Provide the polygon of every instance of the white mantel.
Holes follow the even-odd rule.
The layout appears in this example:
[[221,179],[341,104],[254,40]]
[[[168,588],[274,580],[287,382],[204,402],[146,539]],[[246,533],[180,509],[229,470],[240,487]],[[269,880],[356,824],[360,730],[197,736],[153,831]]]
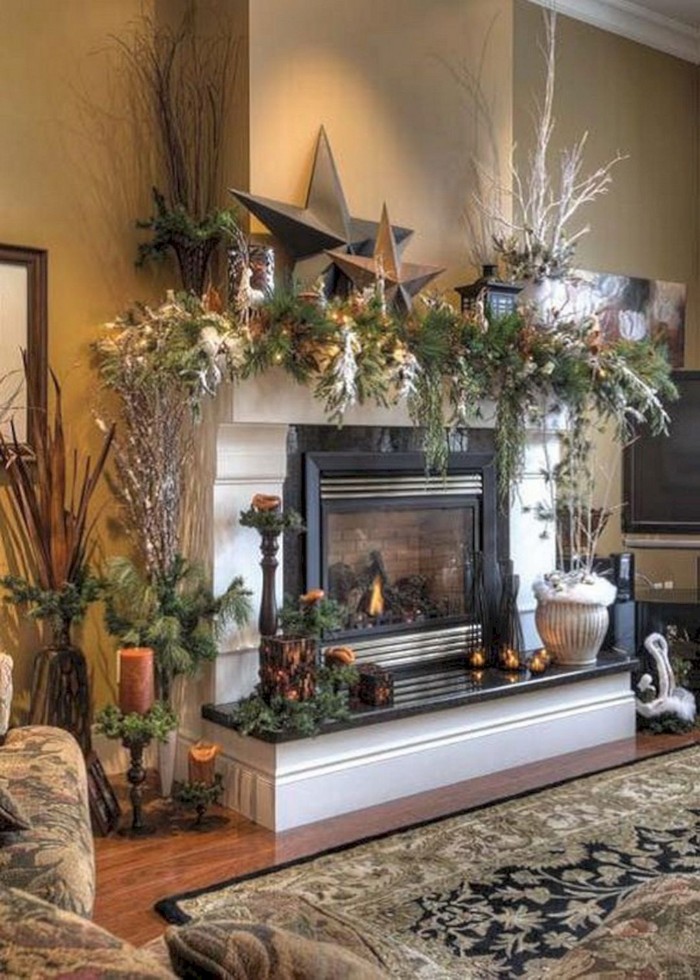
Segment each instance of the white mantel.
[[[218,427],[214,492],[214,589],[223,590],[234,575],[242,575],[253,592],[253,609],[259,609],[261,586],[259,535],[255,530],[238,525],[239,512],[249,507],[254,492],[281,495],[286,472],[286,443],[289,424],[325,424],[323,408],[308,389],[294,383],[281,371],[274,371],[230,388],[226,394],[223,417]],[[523,478],[514,493],[510,516],[510,546],[515,572],[520,575],[519,606],[526,638],[533,646],[538,642],[534,627],[534,599],[530,586],[537,575],[554,566],[554,544],[551,538],[542,539],[542,525],[533,514],[533,505],[547,498],[542,474],[544,463],[541,432],[536,431],[530,439]],[[233,632],[222,646],[222,652],[211,673],[210,689],[205,699],[218,704],[235,700],[249,692],[257,681],[257,631],[253,621],[246,630]],[[351,408],[344,417],[346,425],[412,426],[404,404],[388,409],[368,405]],[[476,427],[493,427],[493,405],[484,404]],[[278,599],[282,598],[281,554],[277,581]],[[550,445],[550,453],[556,453],[556,445]]]

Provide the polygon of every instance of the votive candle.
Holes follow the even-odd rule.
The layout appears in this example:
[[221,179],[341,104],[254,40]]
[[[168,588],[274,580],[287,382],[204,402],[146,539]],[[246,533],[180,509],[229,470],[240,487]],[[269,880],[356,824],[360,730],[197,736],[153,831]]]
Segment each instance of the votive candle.
[[154,689],[154,654],[151,648],[123,648],[119,652],[119,708],[123,714],[135,713],[140,714],[146,714],[152,706],[155,698]]
[[219,749],[218,745],[201,741],[196,743],[190,748],[188,758],[188,779],[191,784],[201,784],[207,787],[212,786],[215,781],[215,762]]

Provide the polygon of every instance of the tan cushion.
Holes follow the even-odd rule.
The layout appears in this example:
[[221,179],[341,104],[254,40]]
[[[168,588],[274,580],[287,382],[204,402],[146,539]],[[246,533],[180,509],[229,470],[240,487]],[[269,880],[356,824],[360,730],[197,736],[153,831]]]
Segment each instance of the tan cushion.
[[165,936],[174,970],[179,977],[192,980],[298,980],[312,977],[316,980],[386,980],[388,974],[350,950],[336,944],[309,939],[286,930],[262,923],[240,923],[227,918],[210,919],[206,918],[181,927],[168,927]]
[[0,975],[17,980],[48,980],[52,978],[87,978],[97,980],[172,980],[174,973],[159,966],[147,952],[138,949],[73,913],[67,912],[24,891],[0,885]]
[[[30,822],[18,804],[9,791],[6,784],[0,783],[0,833],[27,830],[30,828]],[[0,840],[0,846],[2,846],[2,840]]]

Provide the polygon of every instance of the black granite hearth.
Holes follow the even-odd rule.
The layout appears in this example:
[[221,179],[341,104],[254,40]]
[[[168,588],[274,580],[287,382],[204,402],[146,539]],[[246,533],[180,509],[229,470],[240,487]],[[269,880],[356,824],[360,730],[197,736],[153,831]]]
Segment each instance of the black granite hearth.
[[[519,695],[581,682],[608,674],[631,673],[638,667],[638,660],[612,652],[605,652],[600,655],[596,664],[589,666],[552,666],[544,674],[534,675],[527,671],[509,672],[492,668],[479,672],[464,669],[462,662],[442,662],[440,666],[412,667],[393,671],[394,683],[394,705],[387,707],[353,706],[350,717],[344,721],[328,723],[321,731],[328,733],[342,731],[460,706]],[[215,705],[209,704],[202,706],[202,717],[226,728],[236,729],[231,717],[236,702]],[[278,733],[259,736],[261,740],[273,743],[295,740],[301,736]],[[438,681],[438,691],[431,688]]]

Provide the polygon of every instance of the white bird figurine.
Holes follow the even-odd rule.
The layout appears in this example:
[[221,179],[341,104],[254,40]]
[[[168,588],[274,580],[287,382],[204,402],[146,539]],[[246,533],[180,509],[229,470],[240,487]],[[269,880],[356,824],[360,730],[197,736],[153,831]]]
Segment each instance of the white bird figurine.
[[[645,702],[636,698],[636,711],[645,718],[658,717],[665,714],[675,714],[680,720],[690,723],[694,721],[696,714],[696,705],[693,693],[684,688],[677,686],[673,670],[670,664],[666,639],[660,633],[652,633],[644,640],[644,646],[655,661],[658,675],[658,695],[654,700]],[[650,677],[646,673],[641,679],[638,686],[639,691],[650,688]]]

